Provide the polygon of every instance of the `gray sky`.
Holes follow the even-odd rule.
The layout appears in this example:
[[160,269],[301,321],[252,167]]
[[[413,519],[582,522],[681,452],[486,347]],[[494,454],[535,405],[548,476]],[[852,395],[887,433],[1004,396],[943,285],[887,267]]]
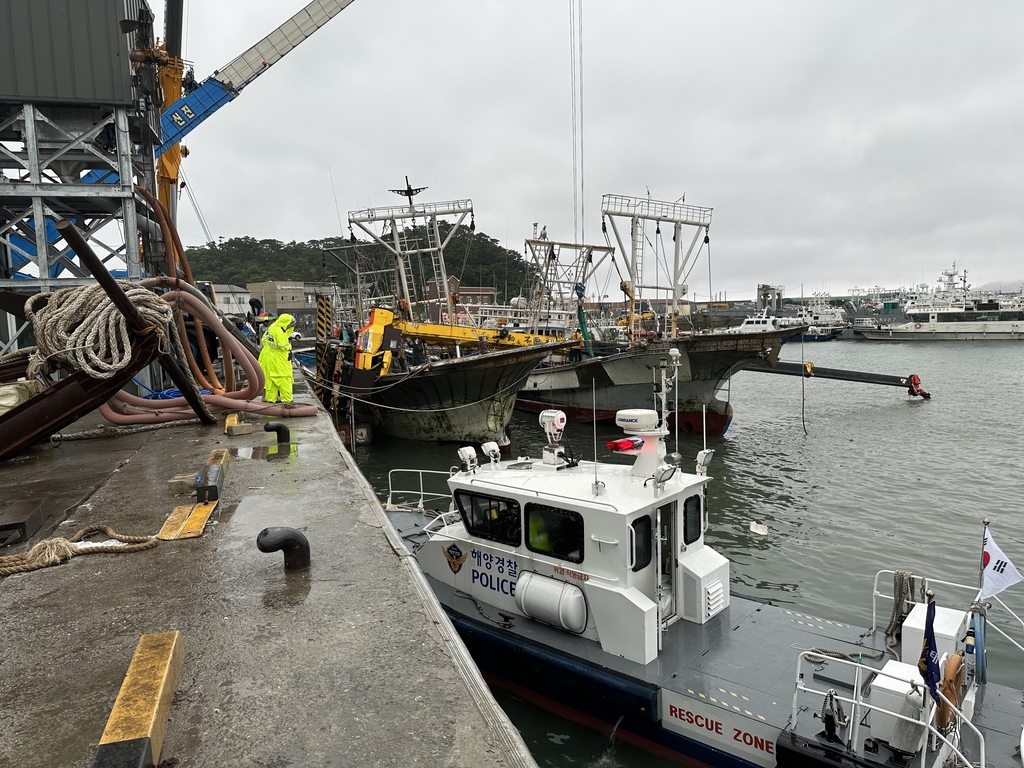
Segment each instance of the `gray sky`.
[[[1024,5],[1016,2],[689,2],[682,0],[585,1],[583,11],[583,195],[581,240],[600,244],[600,198],[610,192],[711,206],[712,287],[732,298],[752,298],[757,282],[785,285],[787,296],[863,288],[932,283],[940,271],[961,260],[973,285],[1024,281],[1024,44]],[[185,172],[214,237],[243,236],[303,241],[338,235],[349,210],[400,203],[389,187],[428,186],[417,202],[472,198],[477,228],[520,252],[536,221],[556,240],[574,240],[572,95],[569,3],[550,0],[358,0],[189,135]],[[185,58],[194,62],[197,81],[206,78],[303,6],[303,0],[186,1]],[[187,244],[205,240],[186,198],[180,201],[179,227]],[[708,266],[703,255],[689,278],[691,295],[708,295]],[[617,279],[589,290],[617,296]],[[152,0],[161,26],[163,2]]]

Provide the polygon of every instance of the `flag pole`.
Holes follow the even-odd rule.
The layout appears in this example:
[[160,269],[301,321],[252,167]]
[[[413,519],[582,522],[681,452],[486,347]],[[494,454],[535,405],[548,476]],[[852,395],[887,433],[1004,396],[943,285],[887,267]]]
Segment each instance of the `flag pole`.
[[985,546],[987,542],[988,533],[987,532],[990,521],[986,516],[983,520],[983,530],[982,553],[980,564],[979,577],[979,590],[984,586],[985,554]]

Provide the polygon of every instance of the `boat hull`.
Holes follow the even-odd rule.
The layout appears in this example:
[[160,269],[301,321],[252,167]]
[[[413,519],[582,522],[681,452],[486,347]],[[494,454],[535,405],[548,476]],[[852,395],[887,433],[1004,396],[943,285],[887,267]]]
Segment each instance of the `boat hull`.
[[888,341],[1024,341],[1024,324],[1010,329],[965,329],[937,330],[926,327],[920,329],[900,327],[879,329],[857,328],[857,333],[864,338],[871,340]]
[[548,711],[650,752],[671,758],[699,768],[712,767],[754,768],[758,764],[662,727],[660,718],[659,687],[619,675],[492,628],[445,606],[445,610],[489,684],[503,688]]
[[618,410],[654,406],[653,384],[662,358],[671,359],[669,350],[679,350],[678,380],[674,392],[669,392],[669,403],[676,415],[668,417],[671,425],[676,420],[681,430],[717,436],[726,433],[733,416],[732,405],[716,396],[721,384],[735,372],[764,362],[775,363],[782,345],[784,334],[780,331],[771,333],[700,334],[675,341],[655,341],[614,354],[562,365],[538,368],[529,375],[516,403],[518,409],[535,412],[554,407],[563,410],[570,419],[587,422],[612,420]]
[[424,441],[458,441],[478,444],[493,441],[504,447],[509,443],[505,430],[513,413],[516,395],[530,373],[551,350],[546,346],[493,352],[431,363],[407,374],[383,376],[377,380],[371,393],[357,399],[358,414],[371,421],[375,430],[391,436]]

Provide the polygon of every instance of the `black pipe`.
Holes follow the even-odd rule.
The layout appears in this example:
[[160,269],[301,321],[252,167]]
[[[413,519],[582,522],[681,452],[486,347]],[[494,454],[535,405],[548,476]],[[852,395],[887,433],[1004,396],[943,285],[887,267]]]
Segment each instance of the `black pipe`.
[[750,367],[745,370],[784,375],[823,378],[906,388],[909,386],[910,376],[901,376],[825,368],[820,368],[810,363],[803,364],[779,361],[773,367],[761,366]]
[[264,426],[264,431],[269,432],[276,432],[278,444],[290,443],[290,429],[282,422],[272,421],[266,423]]
[[[56,229],[92,274],[114,304],[125,316],[135,333],[145,333],[148,326],[141,314],[103,265],[74,224],[69,219],[62,219],[56,223]],[[176,362],[168,354],[161,354],[156,358],[202,422],[209,424],[217,423],[215,418],[210,413],[200,395],[194,388]]]
[[300,531],[291,528],[281,527],[263,529],[257,536],[257,548],[262,552],[268,553],[284,550],[284,570],[301,570],[310,567],[310,550],[308,540]]
[[167,0],[165,7],[165,46],[168,56],[181,59],[182,47],[182,32],[183,0]]

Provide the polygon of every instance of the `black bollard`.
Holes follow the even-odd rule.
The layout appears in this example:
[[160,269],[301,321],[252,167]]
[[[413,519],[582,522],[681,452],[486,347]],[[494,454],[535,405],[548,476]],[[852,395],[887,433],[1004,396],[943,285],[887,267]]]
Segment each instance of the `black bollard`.
[[301,570],[310,567],[310,549],[308,541],[302,533],[295,529],[283,527],[264,528],[258,535],[256,543],[258,549],[262,552],[268,553],[284,550],[284,564],[285,570]]
[[272,421],[266,423],[264,426],[264,432],[277,432],[277,443],[290,443],[290,429],[282,422]]

